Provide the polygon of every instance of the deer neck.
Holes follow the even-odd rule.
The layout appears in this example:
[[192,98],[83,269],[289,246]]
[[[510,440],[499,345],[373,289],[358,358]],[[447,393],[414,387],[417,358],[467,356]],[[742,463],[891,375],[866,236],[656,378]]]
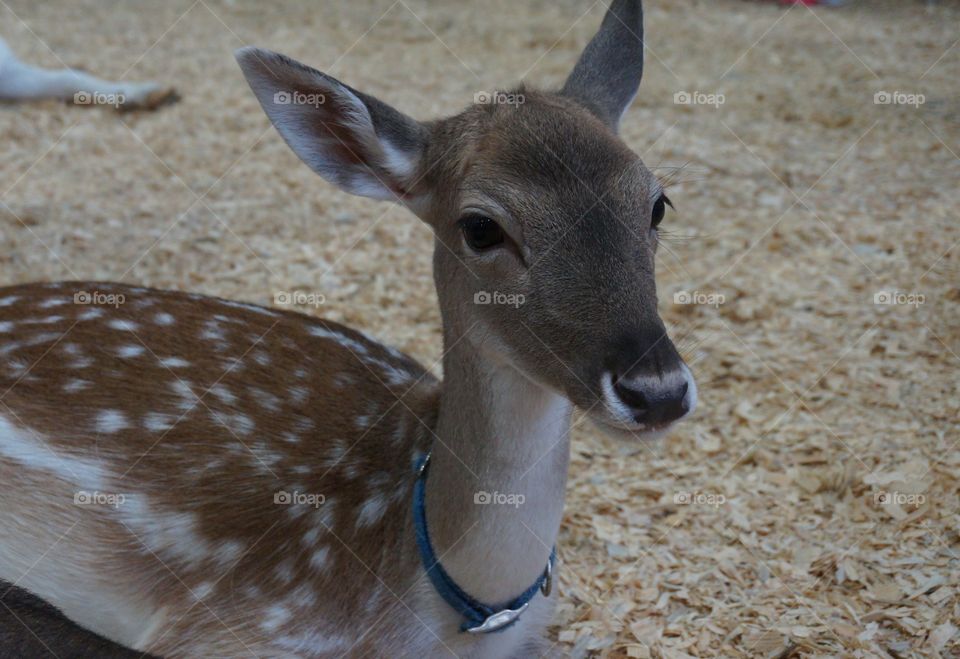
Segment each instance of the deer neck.
[[426,516],[431,540],[442,565],[459,586],[475,598],[492,605],[511,600],[529,587],[542,574],[556,540],[562,516],[568,463],[571,405],[566,399],[531,381],[510,365],[481,355],[469,340],[446,327],[443,387],[431,461],[426,482]]

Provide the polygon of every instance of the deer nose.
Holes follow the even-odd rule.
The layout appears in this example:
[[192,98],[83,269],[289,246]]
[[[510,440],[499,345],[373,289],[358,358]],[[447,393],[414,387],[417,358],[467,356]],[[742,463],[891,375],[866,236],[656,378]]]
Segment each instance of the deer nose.
[[677,370],[661,375],[638,375],[626,374],[612,377],[612,392],[620,404],[616,407],[626,408],[634,422],[651,427],[660,427],[677,420],[691,412],[696,402],[696,389],[690,370],[682,364]]

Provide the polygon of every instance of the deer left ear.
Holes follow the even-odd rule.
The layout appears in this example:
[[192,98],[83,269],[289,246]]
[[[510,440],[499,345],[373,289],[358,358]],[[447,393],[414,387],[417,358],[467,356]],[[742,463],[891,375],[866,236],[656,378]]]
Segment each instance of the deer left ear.
[[622,116],[635,97],[642,77],[644,56],[643,33],[643,16],[641,0],[613,0],[597,33],[588,44],[566,82],[561,93],[581,103],[616,131]]
[[274,126],[299,158],[323,178],[353,194],[414,205],[424,191],[415,189],[428,139],[428,128],[379,100],[355,90],[327,75],[277,53],[252,47],[238,49],[235,55],[248,83]]

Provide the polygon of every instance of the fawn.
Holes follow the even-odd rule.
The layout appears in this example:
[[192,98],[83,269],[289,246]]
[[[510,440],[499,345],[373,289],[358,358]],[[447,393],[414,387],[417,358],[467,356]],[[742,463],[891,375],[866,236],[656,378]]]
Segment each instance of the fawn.
[[696,406],[696,386],[658,316],[654,274],[657,228],[669,203],[655,177],[617,135],[618,122],[637,91],[643,66],[642,9],[639,0],[615,0],[560,92],[521,91],[523,104],[476,103],[452,118],[419,123],[382,102],[282,55],[248,47],[236,57],[263,109],[294,152],[322,177],[352,193],[404,204],[435,233],[434,269],[444,332],[442,383],[412,359],[349,328],[305,315],[201,296],[111,284],[73,283],[22,285],[0,290],[0,576],[47,599],[80,625],[131,647],[165,656],[400,656],[523,657],[547,650],[556,541],[563,509],[573,405],[614,434],[642,438],[662,432]]

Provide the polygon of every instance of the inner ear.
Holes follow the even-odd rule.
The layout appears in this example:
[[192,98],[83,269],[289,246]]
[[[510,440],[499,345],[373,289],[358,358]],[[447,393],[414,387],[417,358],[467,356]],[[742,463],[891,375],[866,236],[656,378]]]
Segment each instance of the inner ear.
[[353,194],[414,205],[425,192],[417,186],[429,135],[426,127],[379,100],[355,90],[333,78],[280,54],[252,47],[237,50],[236,57],[247,80],[265,112],[282,137],[303,162],[325,179]]

